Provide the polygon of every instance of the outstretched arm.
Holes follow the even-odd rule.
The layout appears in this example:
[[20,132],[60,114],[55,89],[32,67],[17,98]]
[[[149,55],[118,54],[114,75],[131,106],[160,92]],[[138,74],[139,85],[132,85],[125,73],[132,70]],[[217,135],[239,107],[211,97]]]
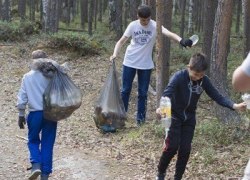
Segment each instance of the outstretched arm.
[[124,36],[122,36],[120,40],[116,43],[113,54],[110,58],[110,60],[112,60],[116,58],[121,48],[126,41],[127,41],[128,37]]
[[163,35],[164,35],[173,40],[179,43],[180,42],[182,38],[178,35],[170,31],[164,27],[162,25],[162,31]]
[[246,103],[244,102],[239,103],[235,103],[230,99],[228,97],[224,97],[212,84],[208,78],[203,79],[204,89],[208,96],[210,97],[216,102],[220,105],[231,109],[234,110],[240,111],[244,111],[246,108]]
[[188,45],[188,47],[192,47],[193,43],[192,40],[188,39],[181,38],[180,36],[170,31],[163,26],[162,27],[162,31],[163,35],[164,35],[173,40],[179,43],[181,43],[179,44],[186,48]]

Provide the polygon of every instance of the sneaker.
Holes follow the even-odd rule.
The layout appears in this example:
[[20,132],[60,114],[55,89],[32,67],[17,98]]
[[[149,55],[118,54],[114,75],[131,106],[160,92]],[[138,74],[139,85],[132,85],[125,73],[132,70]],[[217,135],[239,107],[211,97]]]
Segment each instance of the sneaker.
[[41,178],[40,180],[48,180],[49,179],[49,175],[45,174],[43,174],[42,173]]
[[101,129],[103,133],[115,133],[116,132],[116,128],[112,127],[114,126],[108,125],[105,125],[101,126]]
[[32,164],[31,175],[29,176],[29,180],[36,180],[38,177],[39,176],[41,175],[40,164],[38,163],[34,163]]
[[136,122],[136,126],[139,127],[141,127],[142,124],[140,120],[137,120]]
[[156,178],[156,180],[164,180],[165,178],[165,174],[158,174]]
[[137,120],[136,123],[137,127],[141,127],[144,123],[145,125],[145,120]]

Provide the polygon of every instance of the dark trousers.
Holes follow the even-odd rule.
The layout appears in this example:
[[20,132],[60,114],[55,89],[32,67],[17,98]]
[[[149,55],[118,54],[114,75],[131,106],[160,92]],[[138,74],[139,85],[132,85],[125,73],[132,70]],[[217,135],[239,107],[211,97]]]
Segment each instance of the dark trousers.
[[195,125],[195,118],[189,119],[185,121],[176,118],[172,118],[172,123],[166,139],[165,140],[165,146],[162,154],[160,160],[158,167],[158,173],[161,174],[165,174],[168,166],[171,160],[178,151],[176,166],[176,169],[174,179],[176,180],[180,180],[182,177],[184,173],[189,157],[191,150],[191,145],[194,133]]
[[132,89],[132,85],[134,78],[137,72],[138,80],[138,93],[137,112],[137,118],[136,116],[137,121],[145,121],[147,106],[147,97],[148,89],[150,81],[151,69],[148,69],[142,70],[129,67],[123,65],[122,82],[122,87],[121,94],[124,105],[126,112],[128,111],[129,101],[130,94]]

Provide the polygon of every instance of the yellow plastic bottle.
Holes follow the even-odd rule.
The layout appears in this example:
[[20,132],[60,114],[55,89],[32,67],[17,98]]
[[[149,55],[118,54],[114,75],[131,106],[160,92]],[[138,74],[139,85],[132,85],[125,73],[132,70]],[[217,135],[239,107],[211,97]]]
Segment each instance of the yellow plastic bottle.
[[171,124],[171,102],[170,98],[166,97],[161,97],[160,104],[161,119],[162,123],[166,130],[167,131],[168,131]]

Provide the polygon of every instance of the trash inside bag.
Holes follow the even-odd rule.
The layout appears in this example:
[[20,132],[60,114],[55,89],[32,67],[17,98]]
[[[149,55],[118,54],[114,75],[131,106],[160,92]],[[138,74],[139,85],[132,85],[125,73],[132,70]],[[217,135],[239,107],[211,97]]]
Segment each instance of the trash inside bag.
[[94,116],[94,120],[97,128],[100,128],[102,131],[107,132],[115,132],[117,128],[118,129],[123,128],[125,125],[125,120],[127,119],[126,114],[126,113],[122,99],[120,93],[120,91],[114,60],[113,63],[109,70],[109,73],[106,80],[100,95],[99,99],[98,99],[95,107]]
[[73,82],[66,73],[61,72],[63,71],[57,70],[50,82],[43,95],[44,115],[45,119],[46,119],[54,121],[58,121],[67,118],[77,109],[81,106],[82,99],[82,95],[80,90]]

